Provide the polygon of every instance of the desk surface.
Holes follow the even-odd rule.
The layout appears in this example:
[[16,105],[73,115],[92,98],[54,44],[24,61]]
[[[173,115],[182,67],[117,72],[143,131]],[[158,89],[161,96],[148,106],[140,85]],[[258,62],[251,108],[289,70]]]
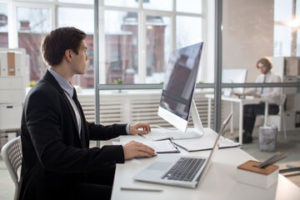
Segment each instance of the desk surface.
[[[269,100],[266,98],[240,98],[233,96],[226,96],[222,95],[221,99],[225,101],[235,102],[240,103],[248,104],[249,103],[258,103],[264,101],[262,102],[266,102]],[[206,95],[205,96],[205,97],[210,99],[214,99],[214,95],[212,94],[208,94]]]
[[[220,149],[215,155],[211,166],[206,175],[202,177],[197,189],[192,189],[163,185],[134,181],[133,176],[146,167],[156,158],[146,159],[135,159],[125,162],[125,164],[118,164],[117,166],[112,195],[112,199],[117,200],[121,199],[128,200],[128,199],[132,200],[136,199],[140,200],[153,199],[168,199],[177,200],[187,199],[191,200],[202,199],[208,200],[211,199],[216,200],[220,199],[237,200],[243,199],[256,200],[262,199],[265,200],[272,199],[282,200],[280,199],[299,200],[300,198],[300,189],[294,184],[284,177],[279,175],[278,183],[266,190],[261,188],[256,187],[240,183],[236,181],[236,166],[246,161],[254,158],[239,148],[233,148],[229,149]],[[164,190],[161,192],[129,191],[121,191],[119,187],[135,187],[161,189]],[[205,151],[189,153],[183,150],[182,149],[181,154],[182,155],[208,156],[209,151]],[[160,157],[167,156],[177,156],[180,154],[159,154]],[[216,134],[213,130],[209,129],[205,129],[206,134]],[[140,136],[121,136],[124,137],[132,137],[132,139],[138,140]]]

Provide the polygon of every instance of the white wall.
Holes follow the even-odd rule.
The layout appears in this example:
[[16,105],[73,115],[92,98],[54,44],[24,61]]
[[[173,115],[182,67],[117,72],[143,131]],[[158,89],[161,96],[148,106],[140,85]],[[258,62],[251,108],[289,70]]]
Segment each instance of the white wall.
[[259,73],[255,66],[257,60],[264,56],[272,56],[273,54],[274,5],[274,0],[224,0],[223,5],[223,69],[238,68],[248,68],[247,82],[254,82]]

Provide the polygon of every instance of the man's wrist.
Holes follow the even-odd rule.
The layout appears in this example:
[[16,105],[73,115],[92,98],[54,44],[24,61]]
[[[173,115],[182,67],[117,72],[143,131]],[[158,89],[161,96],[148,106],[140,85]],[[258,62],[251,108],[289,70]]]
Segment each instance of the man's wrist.
[[129,122],[126,126],[126,131],[127,135],[130,135],[130,124]]

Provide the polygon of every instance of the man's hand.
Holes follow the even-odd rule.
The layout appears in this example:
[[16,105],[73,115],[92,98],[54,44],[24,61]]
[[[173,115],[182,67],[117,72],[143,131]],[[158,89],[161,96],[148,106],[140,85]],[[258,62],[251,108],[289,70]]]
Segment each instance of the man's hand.
[[233,95],[238,97],[239,98],[244,97],[246,95],[243,93],[232,93]]
[[151,130],[150,125],[147,123],[137,123],[133,125],[131,125],[129,126],[129,130],[130,134],[148,134]]
[[252,95],[256,98],[261,98],[261,95],[256,93]]
[[124,153],[124,157],[126,161],[127,160],[137,157],[151,157],[155,155],[155,150],[150,147],[143,144],[135,141],[132,141],[123,146]]

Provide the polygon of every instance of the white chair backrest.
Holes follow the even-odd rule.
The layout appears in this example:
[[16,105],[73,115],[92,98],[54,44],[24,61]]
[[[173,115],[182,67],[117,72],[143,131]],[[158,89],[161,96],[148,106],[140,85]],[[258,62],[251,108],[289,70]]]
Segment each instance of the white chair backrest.
[[286,95],[285,94],[281,94],[279,104],[279,109],[280,107],[279,114],[281,114],[282,113],[284,108],[284,104],[286,100]]
[[16,200],[18,199],[19,191],[19,181],[20,177],[18,175],[18,169],[21,167],[22,163],[22,154],[21,141],[20,137],[17,137],[7,142],[2,148],[1,153],[5,164],[13,181],[15,185],[15,194],[14,199]]

